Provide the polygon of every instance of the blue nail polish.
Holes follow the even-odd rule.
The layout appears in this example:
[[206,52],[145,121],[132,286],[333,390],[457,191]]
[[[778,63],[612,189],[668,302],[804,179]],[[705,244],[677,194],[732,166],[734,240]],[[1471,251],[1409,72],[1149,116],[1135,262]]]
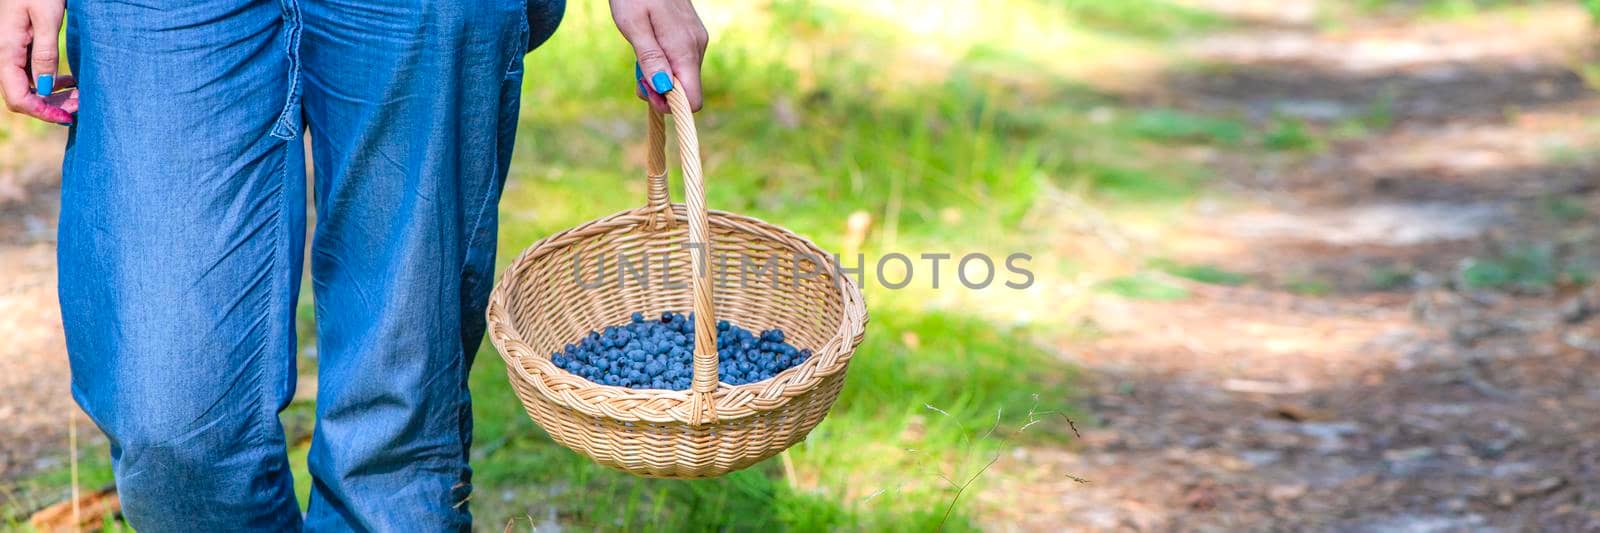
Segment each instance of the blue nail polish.
[[49,74],[42,74],[37,76],[36,83],[36,91],[39,96],[46,96],[53,93],[54,76]]
[[673,89],[673,85],[670,76],[663,71],[654,73],[651,77],[651,82],[655,91],[659,94],[665,94]]
[[635,67],[636,80],[643,80],[643,75],[640,67],[636,62]]

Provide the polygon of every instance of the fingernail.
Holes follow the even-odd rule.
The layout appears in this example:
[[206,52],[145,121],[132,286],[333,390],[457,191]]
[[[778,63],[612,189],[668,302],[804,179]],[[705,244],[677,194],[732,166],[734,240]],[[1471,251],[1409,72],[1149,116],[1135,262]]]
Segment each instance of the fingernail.
[[646,96],[646,88],[644,83],[642,79],[636,81],[636,91],[638,97],[643,98]]
[[643,80],[643,74],[640,67],[636,62],[635,67],[636,80]]
[[673,85],[670,76],[663,71],[654,73],[651,77],[651,82],[655,91],[659,94],[665,94],[673,89]]
[[53,93],[54,76],[49,74],[42,74],[37,76],[36,85],[37,94],[40,96],[46,96]]

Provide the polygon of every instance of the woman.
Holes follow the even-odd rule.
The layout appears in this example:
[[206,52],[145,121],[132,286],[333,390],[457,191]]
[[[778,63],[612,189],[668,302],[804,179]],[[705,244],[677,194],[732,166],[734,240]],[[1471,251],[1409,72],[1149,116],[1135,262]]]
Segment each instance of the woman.
[[[60,297],[71,362],[73,396],[111,440],[117,484],[127,522],[142,531],[264,529],[440,530],[468,528],[470,409],[466,375],[484,328],[482,315],[494,268],[497,206],[513,144],[523,72],[522,55],[552,30],[561,10],[560,0],[186,0],[0,0],[0,90],[11,111],[72,126],[64,163],[59,241]],[[610,0],[615,23],[635,50],[641,72],[639,94],[665,113],[664,91],[681,90],[699,108],[699,70],[707,36],[689,0]],[[303,518],[296,505],[278,413],[291,401],[295,384],[295,313],[305,236],[304,130],[309,132],[315,169],[316,228],[309,252],[318,321],[318,420],[309,460],[314,482],[310,508]],[[57,38],[65,13],[67,49],[75,77],[58,73]]]

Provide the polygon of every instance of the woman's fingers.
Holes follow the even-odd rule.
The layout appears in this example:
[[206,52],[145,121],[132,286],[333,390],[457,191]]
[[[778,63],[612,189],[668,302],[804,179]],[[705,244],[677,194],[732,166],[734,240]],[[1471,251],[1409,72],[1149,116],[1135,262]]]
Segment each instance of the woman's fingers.
[[45,103],[59,108],[69,114],[74,114],[78,112],[79,104],[79,92],[76,86],[75,76],[58,74],[54,80],[54,92],[44,97]]
[[59,58],[59,46],[57,40],[60,31],[63,15],[62,6],[47,7],[42,1],[32,4],[28,11],[33,38],[31,45],[30,69],[35,79],[36,95],[45,96],[54,92]]
[[663,36],[664,47],[675,76],[690,104],[692,110],[698,111],[702,105],[701,81],[700,77],[701,61],[704,49],[703,40],[697,45],[693,40],[693,35],[686,34]]
[[642,69],[636,61],[634,66],[636,82],[635,85],[636,97],[650,104],[657,112],[670,113],[664,96],[656,92],[653,88],[649,87],[649,82],[644,77]]
[[702,104],[700,70],[708,39],[706,31],[690,0],[662,0],[654,3],[650,13],[650,18],[656,39],[665,53],[680,87],[690,104],[692,110],[699,110]]
[[701,62],[707,41],[706,32],[689,0],[610,0],[614,19],[620,31],[633,47],[637,58],[636,71],[636,91],[649,101],[658,112],[669,113],[665,99],[661,95],[672,90],[683,90],[693,109],[698,110],[702,104],[700,73]]
[[48,101],[34,92],[26,73],[21,66],[5,65],[0,67],[0,94],[4,97],[6,108],[14,112],[34,117],[46,121],[61,124],[70,124],[73,119],[70,111]]
[[44,97],[46,104],[57,107],[70,115],[78,111],[79,101],[78,97],[79,93],[77,89],[59,90],[59,80],[57,87],[58,91],[48,96]]
[[[62,4],[46,0],[34,2],[0,2],[0,96],[9,110],[50,122],[65,124],[71,123],[73,119],[71,114],[77,107],[76,90],[61,97],[52,95],[47,99],[43,93],[54,92],[55,80],[57,37],[61,20]],[[45,56],[38,66],[48,68],[52,77],[48,82],[49,87],[29,75],[37,56]],[[49,48],[49,53],[30,51],[30,47],[37,50]],[[41,46],[30,46],[37,42]]]
[[699,67],[698,63],[688,63],[684,66],[674,68],[674,73],[678,80],[679,88],[683,91],[689,102],[692,111],[699,111],[702,106],[701,84]]
[[656,111],[664,113],[669,112],[660,94],[671,88],[671,82],[666,73],[670,71],[670,65],[665,54],[656,40],[648,9],[642,2],[626,0],[612,0],[613,18],[620,31],[633,47],[636,55],[638,70],[635,74],[642,84],[642,88]]

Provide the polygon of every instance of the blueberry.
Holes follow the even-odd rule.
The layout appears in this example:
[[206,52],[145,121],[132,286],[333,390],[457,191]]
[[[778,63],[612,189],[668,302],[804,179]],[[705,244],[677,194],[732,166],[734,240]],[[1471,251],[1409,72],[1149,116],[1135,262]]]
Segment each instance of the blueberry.
[[[658,320],[647,320],[642,312],[631,313],[627,324],[607,327],[587,334],[578,341],[552,353],[551,361],[558,367],[596,383],[615,386],[682,390],[692,386],[695,339],[692,335],[695,314],[664,311]],[[809,350],[799,350],[784,341],[786,337],[780,329],[761,330],[759,334],[723,320],[716,322],[719,357],[718,372],[723,383],[741,385],[765,380],[801,362],[812,354]]]

